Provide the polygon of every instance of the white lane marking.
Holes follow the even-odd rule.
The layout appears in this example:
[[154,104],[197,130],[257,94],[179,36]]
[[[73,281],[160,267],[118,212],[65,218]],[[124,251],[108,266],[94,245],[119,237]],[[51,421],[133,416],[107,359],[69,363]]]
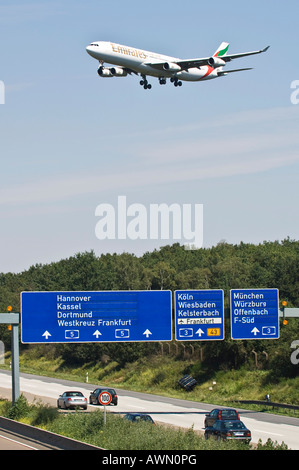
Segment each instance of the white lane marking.
[[142,409],[144,410],[145,408],[140,406],[132,405],[128,405],[130,404],[126,405],[131,408],[135,408]]
[[13,439],[7,437],[2,435],[0,435],[0,438],[5,439],[11,442],[13,442],[17,444],[21,445],[25,447],[27,447],[33,450],[38,450],[38,449],[29,445]]
[[270,431],[265,431],[254,428],[253,430],[257,432],[261,432],[262,433],[274,435],[279,436],[283,436],[283,434],[274,433]]

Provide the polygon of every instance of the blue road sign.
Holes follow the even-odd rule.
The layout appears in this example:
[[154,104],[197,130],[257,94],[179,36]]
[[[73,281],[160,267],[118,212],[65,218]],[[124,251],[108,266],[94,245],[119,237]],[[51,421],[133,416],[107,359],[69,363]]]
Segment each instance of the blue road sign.
[[172,340],[171,301],[171,291],[93,291],[89,292],[21,292],[21,310],[22,342],[27,343],[110,342],[168,341]]
[[232,339],[275,339],[279,338],[279,298],[278,289],[232,289],[230,298],[231,320],[231,335]]
[[189,290],[181,291],[175,291],[175,314],[176,336],[176,341],[217,340],[224,340],[224,299],[223,290]]

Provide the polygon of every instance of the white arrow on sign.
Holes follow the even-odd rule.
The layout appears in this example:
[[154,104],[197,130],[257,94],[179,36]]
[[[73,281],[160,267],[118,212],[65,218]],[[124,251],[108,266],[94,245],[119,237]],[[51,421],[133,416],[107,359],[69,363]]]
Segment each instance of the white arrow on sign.
[[148,339],[149,335],[151,335],[152,334],[150,330],[148,329],[147,328],[143,334],[144,336],[145,334]]
[[250,331],[253,332],[256,337],[256,334],[260,332],[260,330],[259,330],[255,327]]
[[195,334],[199,334],[197,335],[202,336],[200,335],[205,333],[204,332],[200,327],[196,332]]
[[46,331],[41,335],[44,336],[47,340],[50,335],[51,337],[51,334],[47,331]]
[[98,340],[98,337],[102,335],[97,329],[93,334],[94,335],[95,335]]

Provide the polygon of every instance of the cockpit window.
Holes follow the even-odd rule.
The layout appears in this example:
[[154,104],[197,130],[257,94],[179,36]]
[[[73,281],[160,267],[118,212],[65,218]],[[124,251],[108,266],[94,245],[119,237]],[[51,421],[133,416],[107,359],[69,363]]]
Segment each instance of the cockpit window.
[[92,43],[89,45],[94,46],[98,46],[98,44],[96,43]]

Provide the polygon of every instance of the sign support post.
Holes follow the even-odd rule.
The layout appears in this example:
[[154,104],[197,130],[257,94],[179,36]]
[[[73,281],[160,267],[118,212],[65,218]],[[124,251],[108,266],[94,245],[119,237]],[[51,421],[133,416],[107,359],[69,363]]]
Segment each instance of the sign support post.
[[12,313],[6,314],[8,313],[0,314],[0,324],[5,324],[12,325],[12,404],[14,405],[18,399],[20,395],[20,387],[19,364],[19,329],[20,315],[16,313]]
[[99,403],[103,405],[104,407],[104,425],[106,425],[106,405],[108,405],[110,404],[112,400],[112,396],[111,396],[110,392],[104,391],[99,395]]
[[15,403],[18,399],[20,395],[20,390],[19,367],[19,326],[18,324],[16,325],[12,325],[12,403],[15,404]]

